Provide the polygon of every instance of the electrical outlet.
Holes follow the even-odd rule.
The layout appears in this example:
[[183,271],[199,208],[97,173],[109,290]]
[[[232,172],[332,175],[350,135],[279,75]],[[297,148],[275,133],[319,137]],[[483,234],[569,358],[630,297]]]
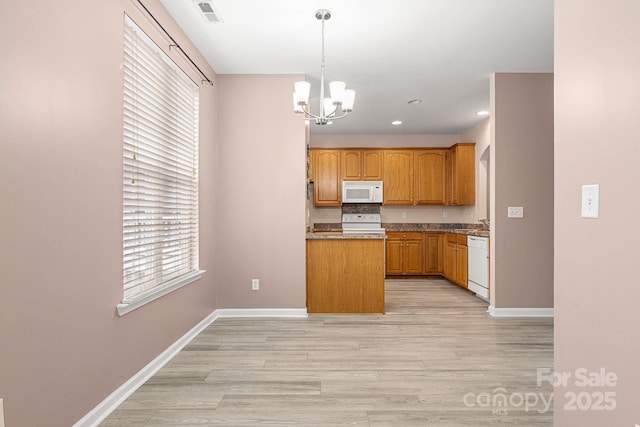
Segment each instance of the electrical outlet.
[[408,213],[405,211],[402,212],[402,217],[403,219],[407,219],[408,217]]
[[591,185],[582,185],[582,193],[581,216],[584,218],[599,218],[599,184],[593,184]]
[[448,212],[447,211],[443,211],[442,217],[445,218],[449,217],[448,216]]
[[251,283],[252,287],[252,290],[256,291],[259,290],[259,279],[252,279]]
[[508,218],[523,218],[524,214],[524,208],[522,207],[508,207]]

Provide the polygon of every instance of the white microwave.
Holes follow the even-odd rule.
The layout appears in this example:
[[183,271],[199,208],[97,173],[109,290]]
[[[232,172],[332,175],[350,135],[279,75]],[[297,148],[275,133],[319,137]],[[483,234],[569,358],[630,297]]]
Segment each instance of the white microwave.
[[383,181],[343,181],[342,186],[342,203],[383,203]]

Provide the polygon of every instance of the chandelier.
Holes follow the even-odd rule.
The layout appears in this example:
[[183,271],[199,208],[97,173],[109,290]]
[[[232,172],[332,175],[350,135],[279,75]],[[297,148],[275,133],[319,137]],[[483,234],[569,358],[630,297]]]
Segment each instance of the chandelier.
[[318,114],[313,114],[310,110],[309,101],[310,83],[305,81],[295,82],[294,89],[293,100],[295,113],[304,115],[306,119],[314,119],[317,125],[324,125],[329,124],[334,120],[342,118],[352,111],[355,98],[355,91],[350,89],[346,89],[346,84],[341,81],[334,81],[329,84],[330,96],[325,98],[325,85],[324,81],[325,63],[325,38],[324,33],[325,21],[331,19],[331,12],[325,9],[317,10],[315,15],[317,19],[321,21],[322,31],[322,45],[319,110]]

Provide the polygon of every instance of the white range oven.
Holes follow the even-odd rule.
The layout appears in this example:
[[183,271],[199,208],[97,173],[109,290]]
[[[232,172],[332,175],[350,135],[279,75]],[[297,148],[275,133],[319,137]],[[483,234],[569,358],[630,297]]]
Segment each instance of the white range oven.
[[343,234],[385,234],[385,229],[381,227],[381,218],[380,214],[374,213],[365,214],[351,213],[344,213],[342,216],[342,224]]
[[489,297],[489,239],[485,237],[473,236],[467,236],[468,260],[468,289],[476,293],[476,295],[487,301]]

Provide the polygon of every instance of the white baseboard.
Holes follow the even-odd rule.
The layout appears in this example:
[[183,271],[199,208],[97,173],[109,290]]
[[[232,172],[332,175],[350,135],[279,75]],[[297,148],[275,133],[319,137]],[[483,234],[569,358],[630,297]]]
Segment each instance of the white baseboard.
[[554,308],[496,308],[493,306],[489,306],[488,310],[487,310],[492,317],[549,317],[554,318]]
[[[73,427],[96,427],[132,394],[167,363],[194,338],[217,319],[225,317],[274,317],[307,318],[307,309],[219,309],[214,311],[149,363],[112,393],[82,418],[73,425]],[[3,427],[1,419],[0,427]]]

